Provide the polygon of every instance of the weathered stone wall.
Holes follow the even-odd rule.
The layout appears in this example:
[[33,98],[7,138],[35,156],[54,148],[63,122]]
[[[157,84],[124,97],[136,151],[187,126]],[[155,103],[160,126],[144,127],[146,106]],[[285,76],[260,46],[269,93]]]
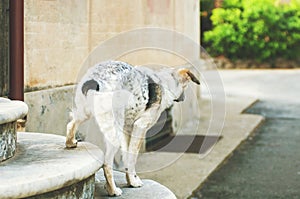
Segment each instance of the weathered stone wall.
[[[112,1],[106,0],[26,0],[25,3],[25,84],[28,91],[33,91],[25,93],[25,101],[29,106],[28,120],[26,126],[26,131],[32,131],[64,135],[67,122],[69,119],[69,113],[72,107],[73,90],[67,85],[76,83],[78,74],[83,63],[89,54],[100,44],[104,41],[122,32],[138,28],[151,27],[158,27],[170,29],[182,33],[199,44],[200,31],[199,12],[199,0],[116,0]],[[120,55],[119,59],[135,65],[153,65],[176,66],[186,64],[186,60],[181,57],[165,51],[149,49],[143,49],[128,54]],[[196,99],[192,99],[183,105],[184,112],[191,116],[195,108],[189,105]],[[178,115],[178,121],[181,117],[180,112],[175,111],[174,115]],[[55,88],[59,86],[65,86],[60,88]]]
[[79,0],[70,0],[66,1],[62,0],[26,0],[24,6],[25,52],[25,86],[31,89],[34,87],[44,87],[62,85],[73,83],[80,65],[88,53],[88,47],[87,43],[89,26],[88,28],[88,8],[87,1]]
[[51,134],[64,135],[66,134],[66,125],[70,119],[69,115],[72,109],[73,103],[72,105],[73,99],[75,86],[66,86],[62,87],[43,90],[39,91],[29,92],[25,94],[25,101],[29,108],[29,112],[27,118],[26,131],[32,132],[51,133]]
[[[186,35],[199,43],[199,0],[193,0],[116,0],[112,1],[106,0],[42,0],[38,1],[32,0],[25,0],[25,84],[28,90],[44,87],[63,85],[75,83],[78,72],[82,64],[90,52],[102,42],[122,32],[137,28],[150,27],[157,27],[166,28],[180,32]],[[142,52],[142,56],[134,56],[123,59],[133,64],[145,64],[149,62],[162,63],[168,65],[180,65],[186,61],[171,54],[167,55],[157,52]]]
[[16,135],[17,127],[17,121],[25,117],[28,111],[28,108],[26,104],[20,101],[12,101],[6,98],[1,98],[0,96],[0,162],[8,159],[14,156],[16,151],[17,146],[17,133]]
[[17,140],[16,129],[16,121],[14,122],[0,124],[0,162],[12,157],[15,153]]

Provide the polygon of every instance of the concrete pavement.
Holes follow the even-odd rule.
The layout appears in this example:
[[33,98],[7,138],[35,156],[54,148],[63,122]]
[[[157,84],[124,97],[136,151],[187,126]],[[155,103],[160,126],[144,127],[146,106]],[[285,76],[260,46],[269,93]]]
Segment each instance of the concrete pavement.
[[[257,114],[262,113],[266,116],[266,122],[258,129],[255,136],[250,139],[238,149],[230,159],[217,171],[211,175],[200,190],[196,191],[193,198],[201,198],[210,199],[221,198],[227,199],[275,198],[284,199],[286,198],[295,199],[300,197],[300,144],[300,104],[295,104],[292,106],[278,103],[269,105],[265,101],[257,103],[254,107],[249,109],[249,112]],[[285,112],[288,109],[287,115]]]
[[[137,167],[140,172],[140,177],[154,180],[162,184],[170,189],[175,194],[177,198],[186,198],[191,195],[194,190],[198,188],[201,184],[227,157],[231,155],[232,151],[244,141],[263,120],[263,117],[254,115],[242,114],[243,110],[255,102],[256,98],[246,98],[228,97],[226,101],[227,113],[224,126],[222,133],[223,138],[215,145],[209,153],[201,156],[199,154],[156,152],[147,153],[147,155],[141,154],[139,158]],[[202,124],[205,124],[210,118],[209,101],[204,99],[201,104]],[[204,125],[203,125],[203,129],[208,128]],[[200,130],[199,134],[204,133]],[[188,132],[192,134],[196,132]],[[153,168],[158,168],[154,170]]]
[[225,91],[228,96],[236,96],[253,97],[261,100],[274,101],[283,101],[287,103],[295,103],[299,102],[300,96],[300,86],[299,82],[300,78],[300,69],[291,69],[289,70],[220,70],[220,74],[222,78],[225,87]]
[[[284,101],[291,104],[300,100],[300,85],[298,82],[300,78],[300,70],[220,70],[220,74],[223,80],[226,96],[226,106],[227,112],[225,125],[222,134],[224,138],[216,144],[210,153],[202,159],[199,159],[199,156],[194,154],[184,154],[177,160],[169,166],[157,171],[142,173],[141,176],[156,180],[169,188],[175,193],[178,198],[187,198],[196,188],[200,186],[215,169],[219,167],[221,163],[229,157],[236,148],[260,125],[263,120],[261,115],[240,114],[247,108],[254,103],[257,99],[268,100],[268,103],[274,103]],[[151,157],[145,159],[141,156],[142,167],[147,167],[147,164],[155,164],[171,156],[176,156],[176,154],[164,153],[153,153]],[[210,117],[204,113],[207,113],[208,101],[203,100],[201,111],[203,114],[202,119],[206,120]],[[206,96],[205,89],[201,89],[204,91],[203,96]],[[289,112],[284,111],[286,115]]]
[[245,198],[300,198],[300,158],[299,154],[300,148],[300,103],[299,99],[300,95],[300,87],[299,83],[300,74],[300,70],[257,70],[253,71],[240,70],[236,71],[221,71],[227,94],[231,95],[256,96],[262,100],[249,109],[247,113],[264,115],[266,122],[257,130],[255,136],[247,140],[222,167],[211,175],[200,189],[196,190],[192,198],[222,198],[226,199]]

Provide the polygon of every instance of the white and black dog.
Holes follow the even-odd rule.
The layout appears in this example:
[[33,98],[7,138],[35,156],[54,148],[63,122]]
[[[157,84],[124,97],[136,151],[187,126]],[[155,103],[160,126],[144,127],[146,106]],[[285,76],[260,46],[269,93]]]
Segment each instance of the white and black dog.
[[109,61],[100,63],[89,69],[79,83],[76,90],[75,101],[76,108],[72,112],[72,121],[68,123],[67,128],[66,147],[71,148],[78,146],[75,138],[75,134],[79,124],[93,116],[104,136],[105,142],[105,151],[103,168],[105,176],[107,182],[106,187],[108,194],[118,196],[122,194],[121,189],[117,187],[114,181],[112,168],[115,154],[121,147],[123,160],[126,172],[126,177],[128,185],[135,187],[139,187],[143,185],[135,170],[135,166],[139,150],[142,142],[148,129],[152,127],[157,121],[161,113],[175,102],[184,100],[184,90],[190,80],[197,84],[201,84],[194,75],[187,69],[163,69],[160,71],[154,71],[148,68],[142,67],[134,67],[126,63],[118,61]]

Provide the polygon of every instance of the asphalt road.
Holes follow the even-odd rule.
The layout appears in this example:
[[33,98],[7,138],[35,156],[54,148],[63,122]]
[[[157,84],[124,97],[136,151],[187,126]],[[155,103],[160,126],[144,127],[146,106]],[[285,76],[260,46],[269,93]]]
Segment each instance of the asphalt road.
[[263,115],[266,119],[265,123],[243,144],[234,153],[221,167],[210,176],[203,186],[196,190],[191,198],[224,199],[273,199],[277,198],[288,199],[300,199],[300,93],[300,70],[287,70],[271,71],[267,70],[265,71],[222,71],[226,94],[231,95],[255,96],[262,100],[249,109],[248,108],[247,113]]

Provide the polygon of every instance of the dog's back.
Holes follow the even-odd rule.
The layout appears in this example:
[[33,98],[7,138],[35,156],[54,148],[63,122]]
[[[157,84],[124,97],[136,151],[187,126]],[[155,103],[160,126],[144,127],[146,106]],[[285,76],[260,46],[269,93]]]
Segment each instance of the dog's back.
[[[95,109],[95,103],[105,103],[100,100],[91,102],[88,98],[102,95],[103,99],[112,98],[108,100],[114,103],[115,108],[123,107],[125,116],[129,120],[134,120],[138,114],[148,108],[149,108],[149,102],[153,103],[153,99],[157,99],[157,97],[153,91],[155,84],[150,82],[152,81],[150,77],[125,62],[115,61],[109,61],[100,63],[89,69],[78,85],[75,98],[76,107],[84,106],[85,111],[83,111],[89,115],[93,114],[93,109]],[[118,106],[118,102],[123,104]]]

